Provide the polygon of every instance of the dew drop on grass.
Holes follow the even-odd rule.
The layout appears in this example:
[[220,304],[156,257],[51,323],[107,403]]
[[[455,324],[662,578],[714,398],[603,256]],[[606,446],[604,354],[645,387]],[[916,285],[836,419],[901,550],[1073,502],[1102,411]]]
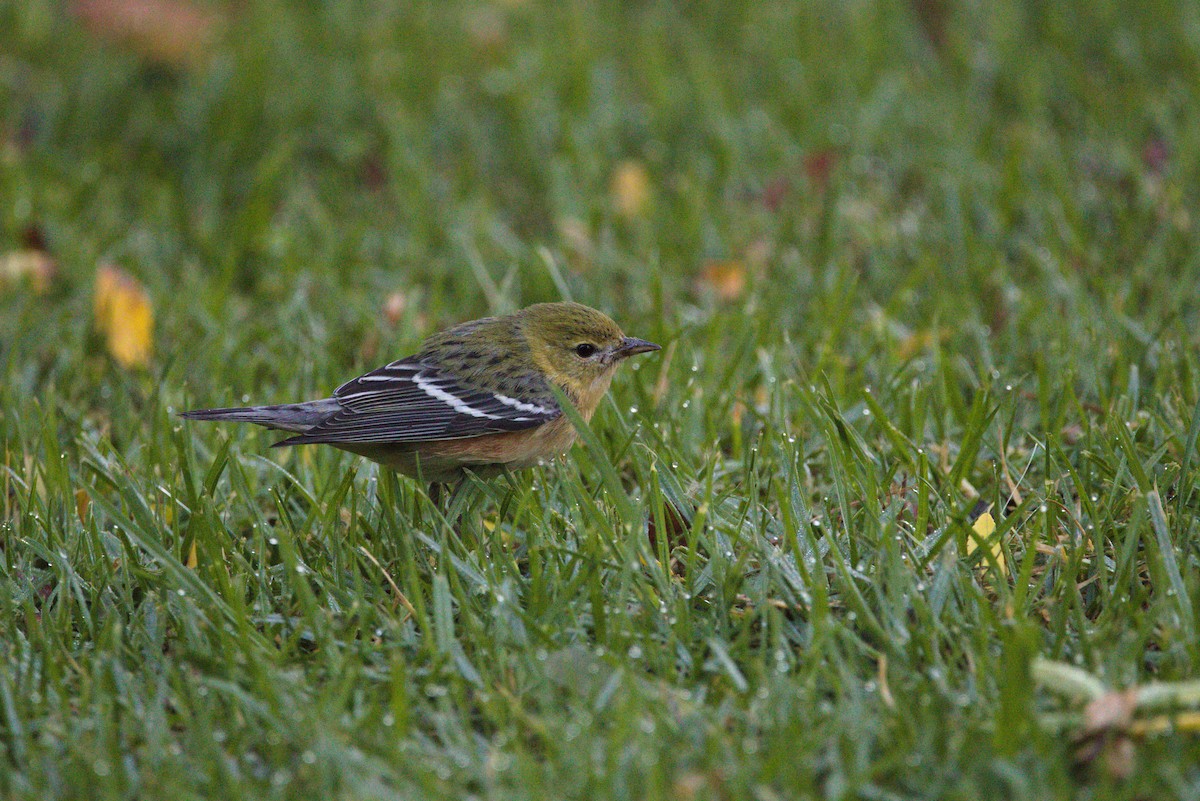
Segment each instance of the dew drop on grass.
[[682,408],[687,410],[690,406],[690,400],[684,400],[682,403]]
[[273,546],[278,546],[279,542],[277,538],[272,536],[268,539],[268,543]]
[[316,760],[316,756],[314,752],[310,750],[306,750],[301,754],[302,761],[306,764],[310,765],[315,764]]
[[249,394],[243,394],[241,398],[241,402],[244,404],[249,403],[250,399],[250,398]]
[[184,597],[186,596],[186,592],[183,588],[179,588],[176,592],[179,597]]
[[863,417],[867,417],[871,416],[871,410],[869,409],[863,409],[862,415]]
[[102,777],[109,775],[110,767],[107,761],[100,759],[98,759],[93,762],[93,770],[96,775]]
[[640,646],[635,644],[628,649],[627,656],[631,659],[636,660],[642,658],[643,652]]
[[381,723],[386,727],[392,727],[395,723],[395,718],[393,714],[389,712],[384,714],[381,719]]
[[639,410],[637,406],[630,406],[629,411],[630,414],[637,414]]

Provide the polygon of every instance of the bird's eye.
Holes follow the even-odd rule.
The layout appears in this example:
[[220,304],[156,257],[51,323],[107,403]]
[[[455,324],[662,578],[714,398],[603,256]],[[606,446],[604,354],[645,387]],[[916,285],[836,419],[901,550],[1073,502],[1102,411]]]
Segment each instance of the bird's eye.
[[589,358],[597,352],[597,347],[590,343],[582,343],[575,346],[574,351],[580,358]]

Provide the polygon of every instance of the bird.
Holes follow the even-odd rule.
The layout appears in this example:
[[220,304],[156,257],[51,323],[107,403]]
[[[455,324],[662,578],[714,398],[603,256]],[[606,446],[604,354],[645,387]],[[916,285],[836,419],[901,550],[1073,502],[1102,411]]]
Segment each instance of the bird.
[[556,387],[588,422],[608,389],[618,364],[633,355],[661,350],[658,344],[626,335],[607,314],[573,301],[534,304],[508,315],[487,317],[459,324],[427,338],[416,354],[392,362],[340,385],[329,398],[290,404],[193,410],[181,413],[185,419],[252,423],[293,434],[272,447],[326,443],[430,484],[432,489],[463,480],[468,470],[483,477],[538,465],[570,449],[576,438],[575,427],[563,411],[552,387]]

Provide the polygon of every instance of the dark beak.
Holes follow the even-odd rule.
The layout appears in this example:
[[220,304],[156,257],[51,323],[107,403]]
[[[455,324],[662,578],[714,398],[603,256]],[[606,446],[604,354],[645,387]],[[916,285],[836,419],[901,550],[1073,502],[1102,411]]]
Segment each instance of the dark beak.
[[614,357],[619,360],[633,355],[660,350],[660,346],[651,342],[641,339],[630,337],[626,337],[621,342],[619,346],[613,352]]

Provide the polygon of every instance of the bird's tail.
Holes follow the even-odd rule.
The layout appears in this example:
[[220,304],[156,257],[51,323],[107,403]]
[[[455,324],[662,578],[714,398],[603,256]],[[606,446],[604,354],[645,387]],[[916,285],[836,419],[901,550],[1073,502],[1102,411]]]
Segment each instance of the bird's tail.
[[333,398],[320,400],[291,404],[234,408],[204,409],[182,412],[181,416],[187,419],[243,422],[259,424],[269,428],[298,433],[303,433],[338,411],[341,405]]

